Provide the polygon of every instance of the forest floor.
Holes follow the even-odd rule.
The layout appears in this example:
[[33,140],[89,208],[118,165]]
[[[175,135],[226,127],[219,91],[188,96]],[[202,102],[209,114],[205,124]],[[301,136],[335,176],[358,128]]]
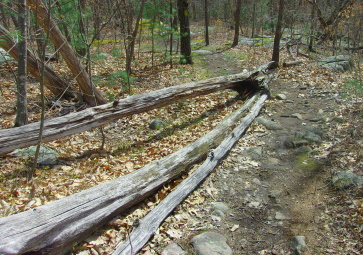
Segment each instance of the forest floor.
[[[140,254],[162,254],[167,244],[174,242],[180,245],[187,254],[194,254],[190,241],[196,235],[209,230],[223,234],[235,254],[292,254],[291,239],[295,236],[305,236],[307,245],[305,254],[362,254],[363,192],[355,189],[335,190],[331,184],[334,173],[338,171],[349,171],[363,176],[362,159],[363,115],[360,91],[345,85],[357,78],[357,72],[336,73],[310,65],[311,60],[301,57],[303,64],[279,69],[270,87],[273,96],[266,104],[260,116],[279,124],[281,128],[272,131],[255,122],[223,162],[165,221]],[[226,116],[238,108],[240,104],[226,104],[237,96],[234,92],[224,91],[176,103],[170,106],[129,117],[104,127],[106,146],[100,151],[101,135],[97,129],[70,136],[46,144],[58,151],[61,156],[60,164],[39,168],[32,183],[27,183],[25,176],[30,163],[18,158],[0,157],[1,170],[0,195],[1,217],[30,209],[126,174],[181,148],[208,132]],[[212,54],[195,54],[193,66],[175,66],[171,68],[161,65],[150,68],[150,59],[140,59],[134,74],[136,80],[132,87],[132,93],[140,93],[181,83],[240,72],[244,69],[253,70],[256,66],[269,62],[271,52],[269,48],[240,45],[232,50],[216,39],[208,49]],[[118,242],[127,238],[127,227],[154,207],[171,188],[166,186],[157,195],[129,210],[92,235],[74,249],[73,254],[109,254]],[[11,128],[14,122],[15,110],[15,87],[11,72],[7,66],[1,66],[1,98],[0,102],[1,128]],[[124,70],[120,58],[108,56],[94,64],[94,75],[98,80],[98,86],[111,98],[121,98],[125,95],[117,88],[103,80],[119,70]],[[303,133],[308,131],[322,138],[318,142],[306,144],[298,148],[290,148],[286,142],[297,132]],[[40,111],[36,82],[30,78],[29,91],[30,122],[38,120]],[[72,102],[62,102],[60,107],[49,103],[47,117],[58,116],[66,108],[72,106]],[[160,130],[150,130],[149,123],[154,119],[160,119],[168,123],[167,127]],[[212,208],[217,201],[229,206],[224,215],[214,215]],[[62,63],[52,63],[57,71],[66,75],[68,71]],[[285,49],[281,54],[283,60],[291,60]],[[287,98],[279,101],[274,97],[278,94],[284,94]]]

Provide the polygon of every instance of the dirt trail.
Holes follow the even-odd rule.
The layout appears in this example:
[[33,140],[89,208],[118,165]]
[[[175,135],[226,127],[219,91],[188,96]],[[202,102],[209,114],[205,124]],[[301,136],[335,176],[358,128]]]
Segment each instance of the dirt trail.
[[[192,213],[189,223],[185,225],[183,242],[178,242],[190,253],[190,239],[201,231],[215,231],[224,235],[234,254],[294,254],[291,245],[291,241],[294,236],[305,236],[307,245],[304,254],[322,254],[335,253],[342,254],[343,250],[335,243],[339,241],[339,235],[328,230],[329,217],[326,213],[334,202],[330,198],[328,185],[331,175],[324,159],[325,151],[322,147],[319,138],[325,139],[327,128],[326,119],[332,119],[336,103],[332,94],[295,83],[285,83],[277,79],[269,86],[273,95],[282,94],[287,98],[283,100],[271,99],[266,105],[260,116],[269,121],[280,124],[281,128],[274,130],[268,130],[255,122],[252,132],[247,132],[219,167],[192,196],[190,201],[201,196],[207,199],[200,205],[188,204],[188,208]],[[221,54],[213,54],[200,57],[207,63],[206,68],[217,75],[221,75],[221,71],[233,73],[240,71],[232,59],[227,59]],[[227,205],[229,209],[224,215],[215,215],[212,208],[215,202],[221,202]],[[307,139],[306,134],[312,139]]]

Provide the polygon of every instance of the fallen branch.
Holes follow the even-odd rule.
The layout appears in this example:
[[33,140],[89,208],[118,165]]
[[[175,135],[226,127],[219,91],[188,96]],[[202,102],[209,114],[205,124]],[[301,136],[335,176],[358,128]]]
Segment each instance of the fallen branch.
[[287,67],[295,65],[298,65],[304,62],[300,60],[295,60],[297,61],[285,62],[283,63],[283,67]]
[[251,106],[258,96],[256,94],[244,104],[242,108],[232,114],[206,135],[180,150],[125,176],[99,185],[67,197],[27,211],[0,219],[0,254],[20,254],[24,253],[41,254],[64,254],[76,243],[81,241],[94,231],[122,212],[149,196],[164,184],[178,177],[193,164],[199,161],[212,149],[218,146],[238,120],[243,116],[245,111]]
[[[226,89],[233,89],[244,95],[252,94],[260,89],[260,85],[265,76],[264,72],[271,67],[272,62],[262,66],[265,70],[258,69],[255,71],[213,78],[202,81],[188,83],[158,90],[143,94],[136,95],[110,103],[86,109],[82,111],[51,119],[45,121],[42,141],[47,142],[80,132],[86,131],[117,120],[123,117],[162,107],[185,99],[207,94]],[[38,140],[40,123],[37,122],[19,127],[0,130],[0,156],[17,149],[37,144]]]
[[212,152],[209,155],[203,164],[185,180],[150,212],[141,220],[139,224],[131,233],[129,237],[130,243],[128,240],[121,243],[117,246],[115,251],[111,254],[116,255],[134,255],[143,247],[156,231],[165,218],[175,209],[175,207],[183,201],[212,171],[229,152],[242,136],[251,123],[256,117],[260,111],[268,95],[262,95],[251,109],[249,114],[243,118],[241,122],[217,148]]

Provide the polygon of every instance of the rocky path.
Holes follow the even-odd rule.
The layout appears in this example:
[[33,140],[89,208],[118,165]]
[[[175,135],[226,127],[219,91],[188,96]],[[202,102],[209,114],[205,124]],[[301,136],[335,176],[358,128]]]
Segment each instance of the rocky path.
[[[337,104],[336,96],[332,93],[293,83],[284,83],[277,78],[270,86],[273,96],[251,128],[235,147],[219,167],[188,200],[185,206],[181,205],[174,218],[183,218],[183,209],[188,210],[188,217],[181,220],[180,227],[183,234],[182,238],[164,249],[161,254],[268,254],[326,254],[343,252],[337,244],[342,235],[328,227],[334,225],[327,212],[334,202],[329,196],[331,175],[325,157],[327,153],[325,148],[328,126],[334,122],[334,110]],[[213,62],[211,69],[218,72],[223,68],[227,68],[225,63],[218,62],[218,56],[211,55],[202,57]],[[200,199],[202,203],[192,202]]]

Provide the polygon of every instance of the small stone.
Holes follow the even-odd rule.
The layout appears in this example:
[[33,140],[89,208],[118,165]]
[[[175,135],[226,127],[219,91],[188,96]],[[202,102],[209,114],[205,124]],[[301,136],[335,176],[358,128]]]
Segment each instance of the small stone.
[[277,94],[275,97],[276,99],[281,100],[286,100],[287,98],[288,97],[284,94]]
[[282,128],[281,124],[273,121],[271,120],[266,119],[262,117],[257,117],[259,118],[256,118],[257,123],[262,125],[266,127],[266,129],[271,130],[281,130]]
[[165,248],[161,253],[161,255],[185,255],[187,254],[178,244],[174,243],[170,243],[170,244],[165,247]]
[[165,122],[161,120],[157,119],[153,120],[149,125],[149,128],[154,130],[162,128],[167,126],[168,124]]
[[213,202],[212,205],[212,211],[219,210],[223,212],[224,213],[226,213],[227,212],[229,208],[228,205],[224,204],[226,203],[220,202]]
[[280,212],[276,212],[275,217],[276,220],[289,220],[291,219]]
[[303,253],[306,249],[305,236],[294,236],[292,240],[292,249],[293,249],[295,254],[299,255]]
[[214,254],[217,255],[232,255],[232,250],[228,244],[226,243],[227,239],[222,235],[218,233],[214,232],[205,232],[196,236],[191,240],[191,244],[192,244],[197,255],[212,255]]
[[300,120],[303,120],[303,118],[301,114],[299,113],[295,113],[291,115],[294,117],[295,117]]

